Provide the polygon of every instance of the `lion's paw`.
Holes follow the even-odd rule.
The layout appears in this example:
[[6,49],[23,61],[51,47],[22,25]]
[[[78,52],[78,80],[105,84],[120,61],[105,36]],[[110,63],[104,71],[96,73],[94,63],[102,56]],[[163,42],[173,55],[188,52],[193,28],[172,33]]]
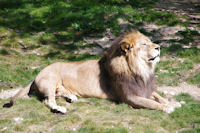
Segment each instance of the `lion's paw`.
[[56,106],[52,108],[52,109],[64,114],[67,112],[66,108],[62,106]]
[[70,100],[70,102],[74,102],[78,101],[78,99],[76,95],[70,94],[68,94],[64,96],[66,98]]
[[180,108],[181,107],[181,103],[179,102],[175,102],[175,106],[176,108]]
[[179,102],[170,102],[169,105],[173,106],[175,108],[180,108],[181,107],[181,103]]
[[168,105],[166,105],[163,109],[164,112],[168,113],[172,113],[175,109],[175,107]]
[[163,109],[164,112],[168,113],[172,113],[175,109],[176,108],[180,108],[181,107],[181,103],[179,102],[171,102],[167,104],[165,104],[165,107]]
[[57,110],[62,113],[66,113],[66,111],[67,111],[65,107],[59,106],[58,106]]

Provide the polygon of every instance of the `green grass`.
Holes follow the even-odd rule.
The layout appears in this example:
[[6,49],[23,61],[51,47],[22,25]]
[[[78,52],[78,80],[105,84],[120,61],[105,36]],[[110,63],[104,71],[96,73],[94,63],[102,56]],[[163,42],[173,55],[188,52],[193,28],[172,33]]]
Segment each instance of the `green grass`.
[[[96,1],[90,0],[86,1],[82,0],[75,1],[71,0],[68,1],[62,0],[55,2],[48,0],[39,1],[21,0],[11,1],[13,0],[1,0],[0,5],[0,15],[0,29],[1,45],[5,47],[14,48],[20,48],[19,42],[22,42],[28,49],[32,49],[35,47],[39,48],[43,45],[48,45],[50,44],[59,46],[60,42],[76,41],[83,40],[82,35],[90,35],[101,36],[102,32],[107,28],[110,28],[113,33],[117,35],[119,34],[121,29],[117,22],[117,19],[120,18],[131,22],[134,26],[128,28],[136,28],[135,26],[143,24],[145,22],[152,22],[156,23],[160,25],[172,25],[183,24],[179,19],[180,17],[173,14],[172,13],[155,11],[150,8],[155,4],[156,0],[148,1],[134,1],[125,2],[121,0],[112,0]],[[187,33],[180,33],[183,34],[189,34]],[[76,34],[80,34],[77,37]],[[142,10],[138,10],[141,8]]]
[[194,62],[186,58],[186,59],[183,58],[184,61],[183,62],[176,60],[178,59],[173,59],[169,58],[169,59],[165,61],[161,61],[158,65],[156,71],[157,77],[158,75],[157,82],[158,84],[163,85],[165,85],[163,84],[170,86],[177,85],[181,82],[186,81],[188,81],[184,79],[185,75],[187,74],[189,70],[193,69],[194,63]]
[[[42,131],[49,132],[68,132],[79,133],[92,132],[97,133],[101,132],[110,133],[120,132],[118,133],[136,132],[175,132],[175,131],[183,128],[192,129],[191,125],[194,123],[198,124],[200,120],[199,117],[197,117],[200,112],[199,107],[200,107],[200,103],[194,100],[187,94],[181,94],[176,97],[178,101],[183,100],[187,102],[182,108],[176,109],[176,111],[169,115],[163,112],[154,110],[142,109],[134,109],[125,104],[117,104],[107,100],[93,98],[85,99],[76,103],[74,103],[67,107],[69,112],[65,115],[60,115],[51,113],[48,108],[34,97],[28,100],[17,100],[16,104],[12,108],[8,109],[0,107],[0,114],[4,114],[0,116],[0,129],[3,129],[3,127],[9,127],[4,131],[9,132],[19,131],[22,132],[38,132]],[[14,117],[22,117],[24,120],[18,123],[13,120]],[[65,102],[64,99],[59,99],[57,104],[62,104]],[[199,130],[199,127],[192,130]],[[5,103],[1,99],[0,102]]]
[[200,49],[196,48],[197,47],[187,48],[182,48],[182,46],[180,45],[172,45],[168,47],[162,47],[161,50],[161,56],[164,56],[168,59],[163,61],[161,60],[158,64],[156,69],[156,73],[158,76],[157,81],[158,84],[163,85],[163,84],[172,86],[173,85],[178,85],[179,83],[184,81],[190,83],[194,84],[199,85],[199,75],[198,73],[194,74],[190,74],[190,72],[193,68],[194,70],[194,66],[199,64],[200,62]]
[[200,86],[200,73],[196,73],[194,76],[190,77],[187,79],[190,83],[195,84],[199,86]]
[[194,30],[187,29],[183,31],[180,31],[176,34],[182,37],[184,39],[179,40],[179,42],[184,44],[188,44],[194,41],[193,37],[194,38],[196,36],[200,36],[200,33],[198,31]]
[[[38,132],[43,131],[48,132],[78,132],[76,133],[92,132],[121,132],[174,132],[179,129],[184,128],[191,128],[190,125],[198,120],[199,107],[200,103],[195,101],[188,95],[180,95],[177,100],[185,100],[186,104],[180,109],[178,109],[173,113],[169,115],[163,112],[159,111],[144,109],[134,109],[125,104],[117,104],[111,101],[93,98],[85,99],[67,106],[69,113],[63,116],[58,115],[51,113],[47,107],[35,97],[28,100],[17,100],[16,104],[12,108],[8,109],[0,107],[0,117],[0,129],[8,127],[4,132]],[[58,56],[37,56],[34,54],[23,55],[13,50],[8,50],[8,55],[1,54],[0,57],[1,61],[0,72],[1,76],[0,81],[7,83],[11,83],[15,87],[22,85],[27,85],[37,74],[40,70],[49,64],[59,61],[65,61],[84,60],[94,58],[93,56],[77,55],[73,55],[78,58],[67,58],[63,59]],[[161,69],[164,69],[170,72],[178,73],[180,71],[187,71],[193,69],[192,61],[186,58],[183,63],[169,58],[169,60],[162,62],[157,66]],[[21,123],[17,123],[12,119],[15,117],[21,117],[25,119]],[[65,99],[58,99],[57,101],[59,105],[65,105]],[[0,100],[0,104],[8,102],[8,100]],[[0,89],[8,89],[10,88],[0,87]],[[35,66],[39,67],[35,69],[30,69]],[[166,76],[166,79],[170,77]],[[174,81],[173,75],[172,77]],[[76,129],[76,131],[72,129]]]

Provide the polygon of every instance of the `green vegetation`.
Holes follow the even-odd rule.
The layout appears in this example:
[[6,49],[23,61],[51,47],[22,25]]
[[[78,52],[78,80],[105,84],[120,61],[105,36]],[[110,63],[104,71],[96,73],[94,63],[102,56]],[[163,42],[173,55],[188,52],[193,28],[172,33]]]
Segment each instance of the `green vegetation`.
[[200,33],[199,33],[195,30],[186,29],[185,31],[180,31],[176,34],[182,37],[184,38],[178,41],[181,43],[187,44],[194,41],[193,37],[194,38],[196,36],[200,36]]
[[157,67],[156,72],[158,76],[157,80],[159,84],[165,84],[170,86],[171,85],[177,85],[182,81],[184,81],[184,78],[182,76],[186,75],[188,71],[189,70],[193,69],[193,67],[194,63],[190,60],[189,59],[185,59],[183,62],[179,61],[176,60],[178,59],[171,59],[169,58],[168,60],[160,62]]
[[[194,100],[187,94],[181,94],[175,97],[179,101],[183,100],[186,101],[182,108],[176,109],[176,111],[169,115],[163,112],[154,110],[142,109],[134,109],[125,104],[117,104],[107,100],[99,99],[94,98],[82,99],[76,103],[73,103],[69,106],[67,106],[68,112],[66,115],[52,114],[49,110],[44,104],[39,101],[34,97],[28,100],[17,100],[16,105],[11,108],[12,109],[7,109],[0,107],[1,111],[5,116],[1,116],[0,125],[0,129],[7,127],[6,132],[11,132],[15,131],[24,132],[38,132],[42,131],[49,132],[69,132],[78,133],[93,132],[97,133],[101,132],[110,133],[117,132],[121,133],[134,132],[173,132],[179,129],[184,128],[190,128],[192,131],[197,131],[200,129],[198,126],[192,130],[191,124],[195,123],[197,125],[199,124],[200,120],[198,116],[200,112],[199,107],[200,107],[200,103]],[[16,122],[12,119],[16,117],[22,117],[24,120],[20,122]],[[65,99],[58,99],[58,104],[65,104]],[[1,99],[0,101],[2,104],[3,102]]]
[[194,67],[194,66],[199,64],[200,62],[200,49],[196,48],[197,47],[189,48],[182,48],[182,46],[180,45],[171,45],[171,46],[163,48],[161,48],[161,54],[162,56],[166,56],[168,59],[159,63],[157,69],[156,68],[156,73],[158,76],[157,80],[159,84],[174,85],[178,85],[178,83],[185,81],[194,84],[199,85],[199,73],[195,74],[189,75],[189,71],[195,68]]
[[[47,0],[40,1],[20,0],[13,1],[11,0],[2,0],[0,3],[1,4],[0,9],[0,22],[1,44],[6,47],[20,48],[19,41],[21,41],[27,47],[41,47],[41,45],[50,44],[56,45],[64,41],[76,40],[80,40],[82,39],[81,35],[90,35],[98,33],[100,35],[106,28],[110,28],[114,34],[118,34],[120,31],[120,27],[117,22],[117,18],[122,18],[129,21],[135,25],[131,28],[135,28],[135,26],[143,24],[145,22],[155,22],[161,25],[165,24],[168,25],[184,24],[179,21],[179,17],[171,13],[165,12],[161,12],[152,10],[151,7],[155,1],[134,1],[125,2],[122,0],[114,0],[96,1],[90,0],[86,1],[82,0],[75,1],[71,0],[65,1],[66,0],[61,0],[54,2]],[[80,35],[77,37],[76,35]]]
[[[0,91],[12,88],[1,83],[8,84],[14,88],[20,86],[27,86],[43,68],[52,63],[60,61],[79,61],[93,59],[98,59],[101,57],[90,53],[76,54],[74,51],[86,48],[97,47],[97,44],[88,44],[83,39],[84,36],[97,37],[102,37],[105,29],[109,28],[113,34],[117,36],[121,33],[121,28],[118,22],[119,18],[132,24],[127,29],[134,28],[151,37],[157,31],[148,32],[139,27],[147,23],[153,23],[159,25],[172,26],[179,25],[187,27],[190,21],[182,22],[181,18],[187,19],[187,16],[175,15],[174,13],[162,11],[153,10],[156,0],[131,0],[127,1],[123,0],[59,0],[55,1],[47,0],[0,0]],[[38,132],[69,133],[129,133],[136,132],[155,133],[174,132],[183,128],[182,133],[196,133],[200,131],[200,121],[199,117],[200,111],[200,104],[187,94],[181,94],[175,97],[179,101],[183,100],[187,103],[170,115],[160,111],[144,109],[134,109],[126,104],[118,104],[112,101],[93,98],[81,99],[78,102],[68,105],[64,99],[56,99],[59,105],[67,106],[68,111],[66,115],[55,114],[50,112],[49,108],[46,107],[43,102],[38,100],[34,95],[29,99],[24,100],[22,99],[17,100],[15,105],[11,109],[2,108],[3,104],[10,100],[0,100],[0,132],[4,133],[11,132]],[[199,32],[185,28],[187,29],[176,33],[183,39],[177,40],[168,40],[172,45],[168,47],[161,47],[161,56],[166,58],[159,63],[156,69],[156,73],[158,76],[157,81],[159,85],[177,85],[183,81],[197,85],[200,83],[200,73],[190,73],[200,62],[200,49],[194,47],[185,49],[181,46],[185,45],[189,45],[194,42],[195,38],[199,36]],[[18,117],[24,120],[16,122],[13,118]],[[194,129],[191,126],[196,125]]]
[[188,78],[188,81],[193,84],[198,84],[196,85],[200,86],[200,73],[197,73],[193,76]]

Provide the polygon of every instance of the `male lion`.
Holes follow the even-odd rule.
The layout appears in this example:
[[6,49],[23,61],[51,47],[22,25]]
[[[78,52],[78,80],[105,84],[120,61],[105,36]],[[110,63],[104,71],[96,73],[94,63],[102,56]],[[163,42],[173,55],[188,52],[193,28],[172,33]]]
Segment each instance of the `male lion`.
[[158,110],[162,110],[168,113],[172,112],[174,108],[180,106],[180,104],[172,105],[158,94],[155,91],[156,88],[154,82],[155,81],[154,70],[156,64],[160,58],[160,47],[156,44],[152,43],[149,38],[142,34],[138,31],[132,31],[125,33],[115,39],[111,47],[104,53],[103,57],[99,60],[93,60],[78,62],[68,62],[66,63],[60,62],[52,64],[43,69],[37,76],[33,82],[32,82],[26,87],[20,90],[10,101],[9,106],[12,106],[16,98],[27,96],[31,87],[43,94],[45,98],[45,104],[51,108],[51,109],[62,113],[66,113],[66,108],[62,106],[57,106],[55,98],[61,96],[71,100],[72,102],[77,101],[77,96],[86,97],[94,97],[101,98],[110,99],[126,103],[134,107],[154,109]]

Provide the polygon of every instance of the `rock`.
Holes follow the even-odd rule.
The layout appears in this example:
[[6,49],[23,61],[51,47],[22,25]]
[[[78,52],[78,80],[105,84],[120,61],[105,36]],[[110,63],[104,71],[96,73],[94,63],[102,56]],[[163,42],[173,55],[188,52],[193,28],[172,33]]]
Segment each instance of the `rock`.
[[118,18],[117,21],[121,28],[121,32],[123,32],[127,31],[128,28],[134,25],[130,23],[131,22],[126,21],[121,18]]
[[173,96],[176,94],[173,92],[168,93]]
[[176,26],[174,27],[164,27],[160,28],[158,32],[161,34],[161,38],[159,39],[166,40],[172,40],[173,39],[178,40],[183,39],[181,37],[176,35],[177,32],[180,31],[185,30],[185,27],[180,26]]
[[108,27],[105,32],[104,31],[105,36],[113,40],[116,38],[112,33],[110,29]]
[[165,95],[168,94],[168,91],[164,90],[163,92]]
[[8,128],[6,127],[4,127],[4,128],[0,130],[1,131],[3,132],[4,131]]
[[103,49],[99,47],[85,47],[87,48],[83,48],[76,50],[75,50],[72,52],[76,54],[80,54],[89,53],[91,55],[102,55],[103,51]]
[[168,26],[166,27],[161,28],[159,32],[163,35],[166,36],[173,35],[179,31],[183,30],[186,28],[181,26],[169,27]]
[[146,23],[142,26],[139,27],[147,31],[148,32],[152,33],[152,36],[150,37],[152,40],[153,41],[161,41],[160,45],[166,47],[170,46],[171,44],[171,43],[167,41],[172,40],[178,40],[182,39],[182,37],[178,35],[175,34],[179,31],[185,30],[185,27],[179,26],[160,26],[153,24]]
[[38,66],[35,66],[31,67],[31,69],[35,69],[40,68]]
[[105,29],[107,30],[103,33],[105,36],[101,38],[95,37],[83,37],[83,39],[86,43],[91,44],[96,44],[99,46],[92,47],[88,47],[80,49],[74,51],[75,55],[76,54],[80,53],[78,54],[88,53],[92,55],[102,55],[103,52],[105,48],[109,48],[110,47],[112,43],[115,38],[116,37],[112,34],[110,29]]
[[174,92],[176,96],[177,95],[181,93],[187,93],[191,95],[194,99],[200,101],[200,90],[198,86],[192,85],[185,82],[180,83],[178,86],[162,86],[158,87],[158,91],[160,91],[164,93],[165,94],[169,94],[169,92]]
[[184,0],[179,3],[192,4],[190,3],[195,4],[200,4],[200,1],[198,0]]
[[104,32],[105,36],[103,38],[91,37],[83,37],[84,41],[89,44],[98,44],[102,49],[107,48],[109,48],[111,46],[112,42],[115,38],[115,36],[111,33],[109,29],[108,29]]
[[187,102],[183,101],[180,101],[181,104],[185,104]]
[[20,117],[16,117],[12,119],[16,122],[20,122],[24,120],[24,119]]
[[111,46],[112,42],[113,41],[109,39],[111,38],[105,37],[102,38],[95,41],[95,42],[101,46],[103,48],[109,48]]
[[160,72],[165,73],[169,73],[169,71],[167,70],[160,69]]
[[[141,27],[144,28],[147,32],[151,32],[155,30],[159,30],[162,26],[160,26],[153,24],[149,23],[151,24],[143,24],[145,25]],[[158,34],[157,36],[159,36]]]

